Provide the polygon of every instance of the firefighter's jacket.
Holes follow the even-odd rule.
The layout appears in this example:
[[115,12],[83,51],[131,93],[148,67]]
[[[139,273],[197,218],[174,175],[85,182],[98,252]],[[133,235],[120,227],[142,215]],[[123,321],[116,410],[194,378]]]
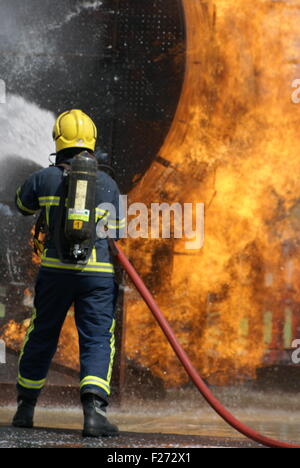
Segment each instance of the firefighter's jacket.
[[67,272],[77,274],[108,276],[114,275],[114,268],[112,259],[112,255],[109,249],[107,237],[104,230],[99,228],[99,224],[106,225],[108,235],[115,239],[119,239],[123,235],[125,224],[124,212],[122,204],[122,199],[116,182],[106,173],[102,171],[97,171],[96,208],[95,227],[96,231],[102,238],[97,237],[92,253],[86,265],[80,265],[72,263],[64,263],[60,259],[54,243],[54,228],[57,221],[61,194],[63,189],[64,168],[57,166],[51,166],[33,173],[17,191],[16,196],[16,205],[19,211],[24,215],[32,215],[42,210],[46,220],[47,230],[49,233],[41,260],[41,268],[53,271]]

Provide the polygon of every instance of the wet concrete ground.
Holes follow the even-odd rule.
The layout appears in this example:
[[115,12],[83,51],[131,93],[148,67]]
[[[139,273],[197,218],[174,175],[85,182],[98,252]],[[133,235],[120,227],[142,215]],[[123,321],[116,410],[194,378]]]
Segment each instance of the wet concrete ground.
[[110,408],[109,418],[112,422],[117,424],[121,432],[118,437],[102,438],[97,439],[91,438],[82,438],[81,431],[83,421],[81,408],[49,408],[37,407],[35,417],[35,427],[31,429],[12,428],[11,421],[15,410],[14,406],[0,408],[0,448],[117,448],[178,448],[231,447],[258,447],[259,445],[248,440],[242,436],[230,432],[230,427],[226,436],[226,424],[222,429],[223,423],[213,418],[211,422],[203,413],[201,421],[193,420],[191,413],[185,415],[181,413],[173,414],[164,407],[161,411],[149,412],[149,408],[135,407],[131,413],[127,407]]
[[[137,448],[158,447],[172,448],[237,447],[242,448],[259,447],[259,445],[249,440],[228,426],[224,421],[208,411],[203,411],[194,415],[181,413],[176,415],[164,412],[154,414],[133,412],[134,413],[123,412],[119,409],[111,409],[109,416],[110,421],[118,425],[121,432],[118,438],[102,438],[98,439],[88,438],[83,439],[81,435],[82,421],[82,414],[79,408],[67,409],[49,408],[45,409],[41,408],[36,409],[35,425],[34,429],[27,429],[13,428],[10,423],[15,410],[13,407],[0,409],[0,448],[32,448],[73,447],[83,448],[87,447],[94,448],[100,447],[107,448]],[[272,437],[278,436],[278,428],[275,423],[269,422],[261,427],[263,433]],[[248,418],[248,423],[253,427],[257,426],[257,420]],[[281,434],[285,440],[289,440],[289,434]]]
[[122,432],[118,437],[92,438],[82,438],[80,430],[52,428],[45,428],[41,427],[32,429],[23,429],[4,426],[0,426],[0,448],[113,448],[117,449],[122,448],[165,448],[169,449],[188,448],[243,448],[260,447],[259,445],[246,440],[235,440],[231,438],[215,437],[208,437],[188,435],[148,433]]
[[[12,428],[10,424],[15,410],[15,404],[7,403],[0,407],[0,448],[37,447],[119,448],[193,448],[216,447],[236,447],[247,448],[260,446],[241,435],[223,421],[194,390],[187,390],[177,393],[168,392],[168,399],[145,400],[140,398],[124,398],[122,405],[110,404],[108,415],[111,422],[118,425],[121,432],[119,438],[82,439],[81,432],[83,420],[81,406],[68,406],[68,394],[62,396],[65,403],[58,405],[39,403],[35,416],[35,428],[31,430]],[[218,397],[233,413],[240,420],[259,432],[272,438],[295,443],[300,443],[300,401],[297,393],[255,391],[236,389],[223,389],[216,392]]]

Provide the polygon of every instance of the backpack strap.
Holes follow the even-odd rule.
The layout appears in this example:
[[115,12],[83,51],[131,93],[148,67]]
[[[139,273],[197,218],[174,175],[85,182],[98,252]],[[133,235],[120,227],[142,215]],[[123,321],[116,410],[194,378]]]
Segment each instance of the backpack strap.
[[59,257],[62,262],[66,262],[66,261],[70,262],[70,259],[65,257],[63,253],[64,249],[63,246],[65,242],[64,231],[64,227],[65,209],[66,201],[68,194],[68,177],[70,170],[70,164],[62,163],[56,166],[64,168],[60,201],[58,208],[58,213],[55,225],[53,237],[55,247]]

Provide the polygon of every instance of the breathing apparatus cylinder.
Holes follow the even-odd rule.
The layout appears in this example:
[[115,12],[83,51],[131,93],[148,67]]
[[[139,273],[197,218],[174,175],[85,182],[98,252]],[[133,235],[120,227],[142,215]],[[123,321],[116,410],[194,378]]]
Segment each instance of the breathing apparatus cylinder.
[[65,222],[65,236],[70,245],[70,255],[79,263],[87,263],[93,247],[95,239],[95,222],[96,188],[97,164],[96,158],[91,155],[85,150],[73,158],[70,166],[70,170],[68,178],[68,183],[67,208]]

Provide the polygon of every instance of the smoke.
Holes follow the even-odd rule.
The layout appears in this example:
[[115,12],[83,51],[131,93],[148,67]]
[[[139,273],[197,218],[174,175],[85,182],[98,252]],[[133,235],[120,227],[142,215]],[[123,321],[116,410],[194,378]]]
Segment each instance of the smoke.
[[28,101],[22,97],[16,95],[8,94],[6,98],[6,104],[0,105],[0,139],[1,143],[0,150],[0,162],[12,155],[31,160],[32,161],[43,167],[47,167],[49,154],[54,151],[54,145],[52,139],[52,130],[55,120],[54,114],[47,110],[41,108],[37,105]]

